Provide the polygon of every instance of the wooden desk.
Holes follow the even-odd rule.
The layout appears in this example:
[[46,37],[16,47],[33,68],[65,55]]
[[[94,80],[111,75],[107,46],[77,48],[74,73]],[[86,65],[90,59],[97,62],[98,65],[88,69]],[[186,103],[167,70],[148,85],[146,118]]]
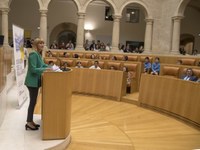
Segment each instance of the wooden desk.
[[126,75],[123,74],[125,73],[121,71],[111,70],[101,70],[89,69],[83,68],[85,69],[74,68],[73,71],[74,80],[73,85],[73,92],[83,93],[88,94],[98,95],[103,96],[116,98],[118,101],[120,100],[122,96],[126,94]]
[[139,92],[139,101],[141,105],[144,105],[152,107],[162,111],[165,111],[193,124],[200,126],[200,84],[194,82],[181,80],[181,79],[172,78],[161,76],[146,75],[142,75],[141,80],[141,82]]
[[72,75],[72,71],[67,71],[69,72],[46,72],[43,74],[42,85],[42,116],[43,124],[42,135],[44,140],[51,139],[63,139],[68,137],[70,133],[71,113],[71,106],[72,86],[72,80],[73,82]]

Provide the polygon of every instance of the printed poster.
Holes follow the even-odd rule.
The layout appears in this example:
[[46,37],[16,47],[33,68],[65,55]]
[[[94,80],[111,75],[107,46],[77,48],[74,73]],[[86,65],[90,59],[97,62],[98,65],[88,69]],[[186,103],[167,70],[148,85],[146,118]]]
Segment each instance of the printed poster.
[[26,71],[24,67],[24,61],[25,57],[24,50],[24,29],[21,28],[15,25],[13,25],[13,37],[14,51],[15,69],[16,80],[17,88],[17,92],[18,98],[17,96],[18,102],[18,107],[19,109],[28,98],[25,85],[24,84],[26,73]]

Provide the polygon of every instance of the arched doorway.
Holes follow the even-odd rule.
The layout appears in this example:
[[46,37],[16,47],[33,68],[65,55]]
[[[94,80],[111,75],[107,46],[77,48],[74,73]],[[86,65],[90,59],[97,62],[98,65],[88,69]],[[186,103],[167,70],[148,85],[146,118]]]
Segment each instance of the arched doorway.
[[180,47],[184,49],[186,53],[186,54],[190,54],[190,56],[193,52],[195,40],[195,37],[193,35],[189,34],[181,34],[180,39]]
[[53,29],[50,35],[50,44],[54,42],[58,43],[59,46],[63,41],[66,44],[67,43],[71,40],[74,43],[76,43],[76,39],[77,25],[72,23],[62,23],[58,25],[54,28]]
[[[173,28],[172,48],[172,52],[174,48],[173,47],[175,47],[175,49],[182,48],[179,42],[182,42],[176,39],[179,39],[181,35],[182,34],[186,33],[194,36],[194,41],[199,41],[199,29],[200,23],[199,19],[200,13],[200,1],[192,0],[181,0],[173,18],[177,18],[176,24],[176,28],[175,25],[175,23]],[[199,42],[195,42],[193,47],[193,51],[195,48],[198,52],[199,54],[200,50],[200,44]],[[179,31],[180,29],[180,33]]]
[[[38,37],[39,33],[39,32],[38,28],[40,23],[40,18],[39,5],[37,1],[18,0],[13,0],[11,1],[10,2],[10,9],[8,21],[9,23],[9,42],[11,45],[12,39],[12,24],[18,25],[24,29],[24,35],[25,39],[32,39]],[[25,6],[27,7],[24,7]]]
[[[184,11],[184,16],[186,16],[182,19],[181,26],[181,33],[180,37],[181,37],[180,43],[181,41],[180,46],[184,43],[184,44],[187,43],[187,45],[185,45],[186,51],[188,54],[192,54],[192,53],[194,49],[198,50],[198,54],[200,51],[200,42],[197,41],[200,41],[199,33],[200,33],[199,29],[200,25],[200,19],[199,21],[200,11],[200,1],[192,0],[190,0],[190,1],[187,5]],[[186,33],[188,34],[185,34]],[[198,42],[195,42],[196,41]]]
[[121,30],[120,37],[120,41],[125,45],[129,44],[131,49],[130,51],[132,51],[135,49],[141,48],[141,52],[144,46],[145,53],[146,52],[148,53],[152,51],[152,45],[153,25],[153,18],[151,13],[149,9],[145,3],[138,0],[132,0],[124,3],[120,10],[121,15],[122,13]]
[[143,10],[141,5],[133,3],[132,3],[130,4],[129,4],[123,9],[121,22],[120,27],[120,44],[125,46],[129,45],[129,52],[135,52],[142,46],[144,47],[145,32],[146,26],[145,18],[145,14]]
[[[112,3],[108,0],[100,0],[94,1],[90,0],[86,5],[86,9],[85,26],[85,40],[88,40],[90,45],[94,39],[95,42],[98,46],[100,42],[102,46],[103,45],[106,46],[107,44],[111,45],[112,41],[113,22],[112,14],[113,15],[115,11],[115,10]],[[87,30],[87,26],[91,28],[91,30]]]
[[67,0],[69,1],[63,0],[58,0],[60,1],[55,0],[51,0],[48,6],[48,31],[49,29],[48,35],[49,47],[55,40],[56,42],[59,46],[61,42],[64,42],[66,46],[66,44],[71,40],[75,46],[76,43],[77,27],[77,18],[78,20],[77,14],[79,7],[77,4],[76,0]]

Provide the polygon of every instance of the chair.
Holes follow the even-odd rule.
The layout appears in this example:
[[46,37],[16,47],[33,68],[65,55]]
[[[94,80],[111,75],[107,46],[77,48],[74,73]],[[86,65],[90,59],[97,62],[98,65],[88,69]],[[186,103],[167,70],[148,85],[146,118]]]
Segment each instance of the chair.
[[[51,51],[46,51],[45,53],[45,57],[57,57],[58,53],[57,55],[57,52]],[[49,56],[49,54],[50,52],[52,56]]]
[[102,55],[104,54],[100,54],[99,57],[99,59],[105,60],[109,60],[110,59],[110,55],[109,54],[105,55],[107,54]]
[[119,62],[113,62],[111,61],[107,63],[107,69],[111,69],[109,68],[114,67],[115,70],[121,70],[121,63]]
[[194,66],[196,61],[195,59],[190,59],[186,58],[188,59],[185,58],[180,60],[182,61],[182,65],[189,65]]
[[89,67],[91,63],[90,61],[86,60],[76,60],[76,64],[77,62],[81,62],[81,65],[85,68],[89,68]]
[[160,68],[162,69],[161,70],[160,75],[165,76],[173,77],[174,78],[178,78],[179,76],[179,72],[180,68],[179,67],[169,66],[164,66]]
[[[98,61],[99,63],[99,67],[102,69],[106,68],[105,67],[105,62],[103,61]],[[94,61],[91,62],[93,66],[94,62]]]
[[60,66],[63,66],[66,61],[68,65],[68,67],[74,67],[75,65],[74,60],[68,59],[60,59]]
[[48,61],[53,61],[55,65],[60,66],[60,62],[57,58],[51,57],[45,57],[44,60],[45,64],[48,64],[50,62]]
[[200,69],[192,69],[195,76],[199,78],[200,78]]
[[138,56],[128,56],[128,61],[137,61],[138,60]]
[[75,58],[76,58],[77,55],[78,57],[79,58],[83,58],[84,54],[83,56],[83,53],[72,53],[72,57]]
[[95,59],[97,58],[97,54],[93,54],[89,53],[91,54],[85,54],[85,58],[88,59],[92,59],[91,56],[94,55],[95,56],[94,60]]
[[152,62],[153,58],[154,57],[145,56],[141,56],[140,59],[141,62],[144,62],[146,57],[149,57],[150,62]]
[[[71,53],[67,52],[58,52],[58,56],[61,57],[70,58],[71,57]],[[65,57],[64,54],[64,53],[67,53]]]
[[117,60],[122,61],[123,59],[123,55],[115,55],[117,59]]

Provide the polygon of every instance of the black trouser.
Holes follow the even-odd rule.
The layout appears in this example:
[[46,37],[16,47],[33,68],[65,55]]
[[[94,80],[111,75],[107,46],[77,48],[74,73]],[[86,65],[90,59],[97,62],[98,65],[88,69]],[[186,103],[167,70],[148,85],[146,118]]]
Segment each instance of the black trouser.
[[39,87],[27,87],[29,91],[30,101],[30,105],[29,103],[27,118],[27,122],[32,122],[33,121],[33,117],[34,109],[36,104],[37,98]]

